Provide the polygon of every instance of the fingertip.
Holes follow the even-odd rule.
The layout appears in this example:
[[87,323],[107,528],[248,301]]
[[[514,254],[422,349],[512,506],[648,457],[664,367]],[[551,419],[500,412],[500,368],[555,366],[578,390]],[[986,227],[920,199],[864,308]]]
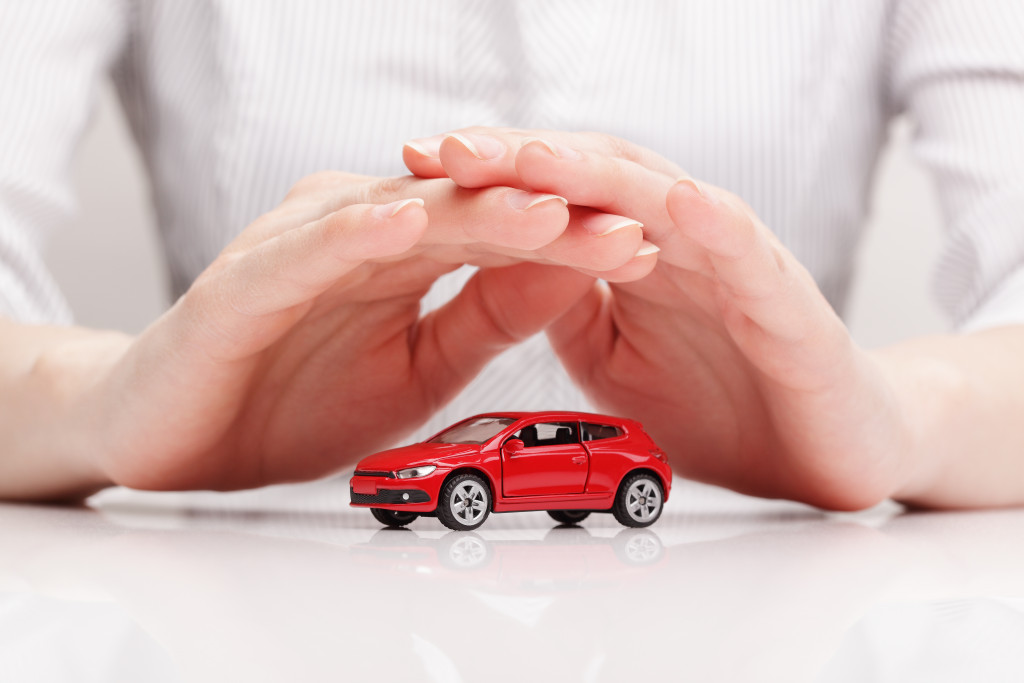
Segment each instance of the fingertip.
[[419,177],[426,178],[438,178],[447,176],[436,151],[432,151],[420,141],[414,141],[405,142],[402,152],[403,161],[410,172]]
[[634,255],[626,264],[609,271],[580,270],[586,274],[602,279],[608,282],[632,282],[642,279],[650,274],[658,264],[658,255],[661,248],[644,239],[639,248]]
[[567,207],[568,203],[567,199],[555,194],[514,190],[507,195],[507,200],[510,207],[520,211],[527,211],[541,205],[552,206],[559,204],[563,207]]
[[621,268],[615,274],[615,280],[610,281],[624,282],[639,280],[649,275],[657,266],[661,248],[645,239],[641,244],[631,261]]
[[512,155],[507,144],[494,136],[474,133],[450,133],[442,140],[439,151],[440,162],[446,174],[459,186],[470,189],[501,186],[522,187],[523,183],[515,173]]
[[711,197],[710,196],[699,182],[693,178],[688,176],[684,176],[677,179],[676,184],[677,187],[683,188],[689,192],[694,193],[702,200],[709,201]]
[[371,222],[363,230],[368,249],[362,258],[372,258],[403,253],[417,243],[427,229],[428,217],[424,200],[420,198],[408,198],[386,204],[366,206]]
[[504,156],[507,150],[506,145],[496,138],[489,135],[462,133],[448,133],[441,142],[439,149],[439,156],[446,150],[457,150],[461,153],[468,153],[477,160],[484,161],[498,159]]
[[640,258],[653,256],[655,257],[661,250],[658,246],[646,240],[643,240],[642,244],[635,254],[633,258]]
[[728,222],[731,211],[721,211],[724,207],[713,195],[712,191],[706,186],[689,177],[681,177],[670,187],[666,197],[666,207],[672,221],[682,233],[707,248],[717,251],[715,247],[722,237],[720,228],[724,221]]
[[411,211],[417,207],[421,209],[425,206],[424,200],[420,198],[409,198],[382,205],[376,205],[372,210],[374,217],[382,219],[389,219],[394,218],[404,210]]
[[528,251],[534,251],[551,243],[564,233],[569,223],[570,215],[564,198],[554,195],[530,192],[508,187],[500,187],[481,191],[477,197],[493,216],[493,220],[473,221],[467,224],[464,229],[467,235],[473,239],[492,245]]

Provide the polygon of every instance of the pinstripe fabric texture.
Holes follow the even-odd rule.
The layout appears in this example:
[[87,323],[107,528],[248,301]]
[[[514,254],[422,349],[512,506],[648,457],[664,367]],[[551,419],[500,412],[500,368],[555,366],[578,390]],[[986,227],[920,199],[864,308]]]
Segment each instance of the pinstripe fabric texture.
[[[151,178],[158,222],[177,294],[184,290],[234,234],[277,203],[297,178],[327,168],[382,175],[401,174],[400,145],[406,139],[473,124],[605,131],[649,147],[700,177],[742,195],[809,269],[834,307],[842,309],[866,212],[870,180],[890,117],[905,111],[916,123],[915,153],[935,175],[948,225],[948,242],[936,271],[936,296],[964,330],[1024,320],[1024,5],[1018,0],[690,0],[468,0],[340,2],[324,0],[13,0],[0,5],[0,312],[25,321],[70,321],[69,311],[38,256],[47,234],[72,222],[68,168],[100,81],[112,73]],[[427,429],[478,409],[583,405],[540,336],[501,358]],[[434,307],[457,291],[467,274],[461,270],[432,289],[427,306]]]

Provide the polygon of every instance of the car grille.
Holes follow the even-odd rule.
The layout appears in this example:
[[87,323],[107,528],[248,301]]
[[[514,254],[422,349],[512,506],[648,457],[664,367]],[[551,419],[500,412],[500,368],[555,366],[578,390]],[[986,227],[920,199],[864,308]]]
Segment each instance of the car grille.
[[[424,503],[430,501],[430,496],[425,491],[413,489],[403,490],[380,490],[375,494],[363,494],[357,493],[350,488],[350,497],[352,503],[363,505],[386,504],[390,505],[401,504]],[[408,494],[408,499],[403,498],[403,494]]]
[[353,476],[377,477],[388,478],[395,479],[395,473],[388,471],[355,471]]

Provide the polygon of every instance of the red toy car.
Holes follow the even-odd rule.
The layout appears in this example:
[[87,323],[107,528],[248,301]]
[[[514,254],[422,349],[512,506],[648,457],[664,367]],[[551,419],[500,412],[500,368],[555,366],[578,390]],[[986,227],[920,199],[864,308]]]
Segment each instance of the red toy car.
[[456,424],[424,442],[371,455],[358,463],[350,484],[351,506],[369,508],[376,519],[387,526],[405,526],[420,516],[435,516],[452,530],[470,530],[482,525],[490,512],[546,510],[553,519],[566,525],[580,522],[592,512],[611,512],[622,525],[645,528],[658,519],[671,487],[671,472],[666,456],[636,421],[594,414],[561,411],[529,413],[519,412],[497,413],[474,416]]

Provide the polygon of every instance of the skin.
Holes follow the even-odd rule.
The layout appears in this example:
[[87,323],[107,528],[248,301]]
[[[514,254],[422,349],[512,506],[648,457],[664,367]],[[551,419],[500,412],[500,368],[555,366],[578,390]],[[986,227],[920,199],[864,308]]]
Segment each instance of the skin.
[[651,151],[603,134],[474,128],[410,142],[403,152],[408,169],[424,178],[449,177],[464,188],[510,186],[560,194],[573,205],[632,217],[643,223],[645,237],[661,248],[657,266],[646,279],[595,284],[547,329],[552,345],[570,373],[599,409],[639,419],[670,456],[675,473],[759,496],[788,498],[839,511],[863,508],[890,497],[928,507],[983,507],[1024,503],[1024,429],[1018,426],[1024,410],[1024,367],[1019,358],[1024,332],[1019,326],[973,334],[912,340],[887,349],[868,351],[857,346],[808,273],[739,197],[694,179]]
[[[658,255],[635,222],[597,211],[567,209],[564,198],[507,188],[461,189],[448,179],[378,179],[324,172],[299,182],[281,205],[246,228],[200,276],[179,302],[138,337],[81,329],[33,327],[0,320],[0,444],[0,498],[27,500],[75,499],[114,483],[144,489],[235,489],[322,477],[396,441],[453,397],[498,352],[546,327],[580,298],[598,275],[616,280],[642,278],[653,268]],[[455,299],[434,313],[420,317],[419,302],[436,279],[464,263],[485,266]],[[624,226],[610,235],[600,236],[611,225]]]
[[[927,337],[872,351],[858,348],[804,269],[738,197],[692,178],[654,153],[609,136],[581,133],[473,129],[409,143],[403,158],[419,179],[372,179],[336,173],[319,174],[300,182],[279,207],[244,230],[171,309],[137,338],[91,330],[35,327],[0,321],[0,497],[25,500],[75,499],[112,483],[152,489],[234,489],[324,476],[398,440],[458,392],[496,353],[543,329],[574,379],[602,409],[640,419],[671,457],[676,473],[755,495],[788,498],[831,509],[859,509],[890,497],[915,505],[948,509],[1024,504],[1024,362],[1024,330],[1016,325],[972,334]],[[437,277],[465,262],[485,267],[452,302],[421,319],[418,303]]]

